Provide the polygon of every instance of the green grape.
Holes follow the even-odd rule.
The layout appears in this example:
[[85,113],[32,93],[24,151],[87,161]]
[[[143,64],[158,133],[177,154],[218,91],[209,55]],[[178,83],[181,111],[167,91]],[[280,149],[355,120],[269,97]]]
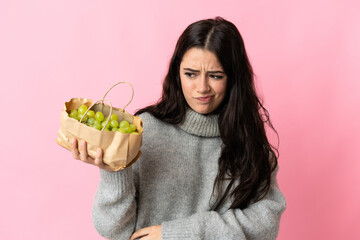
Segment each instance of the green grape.
[[91,126],[94,124],[95,120],[93,117],[89,117],[87,121],[87,124]]
[[75,108],[74,110],[72,110],[69,116],[70,117],[76,119],[77,119],[78,112]]
[[127,133],[126,129],[120,128],[117,130],[122,133]]
[[87,106],[83,104],[84,105],[79,106],[78,111],[80,113],[84,114],[88,108]]
[[136,126],[134,124],[130,124],[129,126],[131,130],[131,132],[135,132],[136,130]]
[[95,120],[93,126],[95,129],[101,130],[102,129],[101,124],[102,123],[97,120]]
[[109,124],[112,128],[117,128],[119,125],[120,124],[116,121],[118,120],[111,120]]
[[104,116],[102,112],[98,111],[97,113],[96,111],[95,118],[95,119],[99,121],[100,122],[102,122],[104,120]]
[[[79,122],[81,119],[84,115],[84,114],[78,111],[78,115],[77,118]],[[87,117],[85,116],[82,120],[83,124],[84,123],[87,121]]]
[[89,118],[93,118],[95,116],[95,112],[93,110],[89,110],[87,113],[87,115]]
[[107,122],[106,121],[102,121],[101,123],[101,127],[104,128],[105,126],[105,129],[109,129],[110,128],[110,124],[108,124],[106,125]]
[[131,131],[130,127],[120,127],[118,131],[122,133],[131,133]]
[[115,120],[118,121],[118,116],[117,115],[113,113],[110,118],[111,120]]
[[118,131],[118,128],[114,127],[110,130],[113,131]]
[[120,122],[119,127],[120,128],[129,127],[130,125],[128,121],[124,120]]
[[137,132],[131,132],[131,134],[138,135],[140,134]]

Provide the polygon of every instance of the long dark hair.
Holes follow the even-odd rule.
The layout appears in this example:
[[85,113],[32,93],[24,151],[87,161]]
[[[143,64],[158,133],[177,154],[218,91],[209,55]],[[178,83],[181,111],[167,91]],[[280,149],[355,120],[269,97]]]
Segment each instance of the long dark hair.
[[263,198],[269,190],[271,182],[271,174],[277,166],[278,151],[269,142],[266,134],[265,123],[276,132],[269,118],[269,114],[260,101],[255,91],[253,70],[247,56],[243,40],[238,30],[234,24],[220,17],[198,21],[188,26],[180,37],[169,65],[169,70],[163,82],[162,96],[156,104],[137,110],[136,115],[147,111],[162,121],[173,124],[177,124],[183,121],[188,106],[182,91],[179,70],[181,61],[186,51],[193,47],[205,49],[215,53],[227,76],[227,86],[226,95],[222,103],[217,110],[219,114],[219,129],[223,143],[221,155],[219,159],[219,169],[214,185],[213,194],[217,192],[216,200],[213,206],[215,211],[229,198],[233,199],[230,208],[246,208],[251,201],[255,202]]

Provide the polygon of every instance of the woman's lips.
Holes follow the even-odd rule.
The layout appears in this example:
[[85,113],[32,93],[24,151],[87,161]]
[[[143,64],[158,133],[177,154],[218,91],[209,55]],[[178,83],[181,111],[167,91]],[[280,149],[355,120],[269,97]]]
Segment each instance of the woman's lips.
[[211,94],[211,96],[197,97],[195,98],[198,100],[202,102],[208,102],[212,100],[213,96]]

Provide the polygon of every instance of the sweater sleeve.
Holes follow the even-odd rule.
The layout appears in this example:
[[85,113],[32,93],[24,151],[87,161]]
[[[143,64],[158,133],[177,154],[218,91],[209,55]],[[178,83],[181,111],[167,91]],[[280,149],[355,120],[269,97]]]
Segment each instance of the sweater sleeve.
[[129,239],[133,232],[134,232],[136,219],[136,203],[135,194],[136,192],[134,184],[132,168],[128,168],[117,172],[108,172],[104,170],[100,170],[101,179],[100,181],[98,190],[95,196],[92,213],[93,223],[99,234],[108,239]]
[[250,205],[245,209],[230,209],[221,214],[214,211],[202,212],[194,214],[189,217],[170,221],[162,223],[162,240],[181,239],[225,239],[229,240],[234,239],[239,240],[261,240],[276,239],[278,233],[281,216],[286,207],[286,201],[279,189],[276,180],[276,170],[273,174],[273,179],[272,184],[268,193],[263,199]]

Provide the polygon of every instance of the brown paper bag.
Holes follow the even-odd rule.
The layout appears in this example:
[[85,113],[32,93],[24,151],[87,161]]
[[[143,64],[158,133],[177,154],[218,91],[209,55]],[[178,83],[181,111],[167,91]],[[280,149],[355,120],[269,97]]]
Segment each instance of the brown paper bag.
[[[132,165],[137,160],[141,154],[140,148],[142,144],[142,133],[143,135],[142,121],[140,117],[132,115],[125,111],[125,108],[132,100],[122,109],[114,107],[112,107],[111,103],[108,105],[103,102],[108,102],[104,98],[94,103],[92,100],[84,98],[73,98],[68,102],[66,102],[64,108],[61,113],[60,122],[60,128],[58,131],[57,143],[65,148],[70,150],[70,145],[69,140],[73,137],[79,140],[85,140],[87,143],[87,148],[89,156],[95,158],[97,148],[100,147],[103,151],[103,162],[111,167],[115,171],[121,170]],[[99,111],[103,112],[104,116],[109,116],[113,113],[118,114],[119,121],[124,120],[135,125],[139,134],[139,135],[117,132],[119,131],[110,131],[98,130],[69,117],[71,110],[76,109],[83,104],[88,105],[88,110]],[[126,82],[119,82],[109,89],[104,96],[115,86],[121,83],[126,83],[130,85],[133,91],[132,86]]]

